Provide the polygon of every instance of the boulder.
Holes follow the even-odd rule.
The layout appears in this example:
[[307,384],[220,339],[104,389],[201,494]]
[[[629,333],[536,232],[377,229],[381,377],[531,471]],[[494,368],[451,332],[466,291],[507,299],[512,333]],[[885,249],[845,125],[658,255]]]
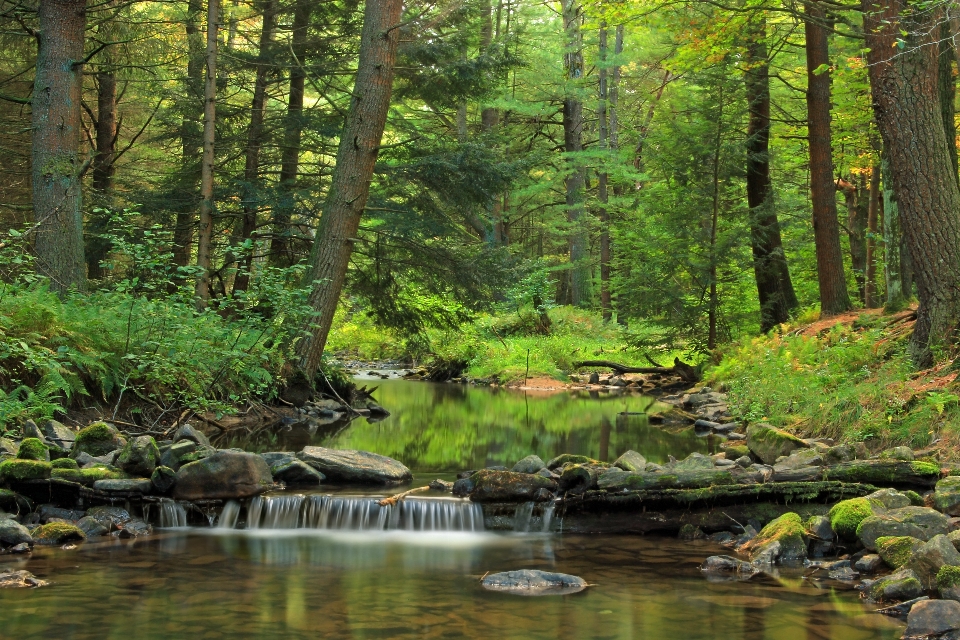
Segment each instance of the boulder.
[[923,545],[923,541],[909,536],[900,536],[898,537],[881,537],[876,540],[877,551],[880,556],[887,565],[894,569],[898,569],[907,564],[915,552]]
[[176,484],[176,472],[171,468],[164,466],[158,466],[151,475],[150,480],[155,493],[162,494],[166,494],[170,492]]
[[937,588],[942,598],[951,600],[960,601],[960,567],[945,565],[938,572],[936,578]]
[[485,576],[481,583],[484,588],[489,590],[527,596],[560,595],[580,592],[588,586],[582,578],[566,574],[547,572],[535,570],[520,570],[493,574]]
[[854,460],[856,456],[853,448],[849,445],[843,444],[830,447],[822,453],[824,464],[831,465]]
[[34,438],[44,441],[44,435],[33,420],[27,420],[23,425],[21,431],[24,439]]
[[925,600],[915,604],[911,609],[907,618],[907,626],[903,638],[926,638],[932,636],[937,636],[956,629],[960,629],[960,603],[952,600]]
[[605,469],[587,464],[574,464],[568,463],[561,468],[560,476],[557,482],[560,491],[572,493],[580,493],[597,488],[599,475]]
[[832,541],[834,538],[834,533],[830,523],[830,519],[825,516],[813,516],[806,521],[805,528],[808,536],[819,540]]
[[753,564],[728,555],[709,556],[700,567],[703,573],[716,575],[729,574],[735,574],[751,576],[759,572],[759,569]]
[[738,548],[738,552],[750,556],[751,561],[776,562],[804,560],[807,556],[806,531],[799,515],[791,512],[783,515],[764,526],[757,536]]
[[875,573],[881,569],[884,563],[881,557],[877,554],[865,554],[855,562],[854,568],[861,573]]
[[138,436],[128,441],[117,458],[116,463],[123,471],[137,477],[150,477],[160,462],[160,454],[159,449],[153,437],[149,436]]
[[916,506],[907,506],[898,508],[864,519],[858,527],[858,536],[866,548],[872,550],[876,549],[875,542],[877,538],[891,536],[910,536],[926,541],[938,535],[947,534],[950,530],[948,518],[934,509]]
[[311,486],[318,485],[326,479],[324,475],[309,465],[299,460],[294,459],[288,462],[278,464],[270,468],[271,472],[275,480],[294,486]]
[[153,532],[153,526],[141,520],[137,519],[132,519],[120,525],[120,538],[128,539],[129,538],[137,538],[151,535]]
[[296,454],[292,452],[267,452],[260,454],[271,468],[278,465],[287,463],[297,459]]
[[595,464],[609,466],[602,462],[585,456],[566,453],[556,456],[546,463],[546,467],[551,470],[555,470],[567,463],[584,464]]
[[764,423],[758,423],[747,428],[747,445],[751,452],[765,464],[772,465],[782,456],[788,456],[795,450],[809,447],[805,442],[793,435]]
[[512,467],[511,471],[518,473],[536,474],[547,466],[540,457],[535,455],[529,455],[519,461]]
[[19,447],[17,443],[8,438],[0,437],[0,459],[10,457],[15,457]]
[[911,569],[903,568],[892,574],[880,578],[869,583],[865,591],[865,596],[875,602],[897,602],[909,600],[919,597],[923,594],[924,588],[915,573]]
[[411,479],[412,475],[409,469],[398,461],[388,457],[364,451],[342,450],[307,446],[296,457],[322,473],[328,478],[335,481],[386,485],[403,483]]
[[558,484],[552,480],[533,474],[524,474],[507,471],[493,471],[484,469],[479,471],[469,479],[474,485],[469,494],[471,500],[475,502],[528,502],[547,497],[541,493],[541,489],[551,492],[557,491]]
[[55,519],[70,521],[77,521],[85,515],[84,511],[63,508],[57,507],[51,504],[43,504],[38,507],[37,514],[41,523],[45,523]]
[[713,459],[700,453],[692,453],[683,460],[672,465],[672,470],[678,471],[712,470],[715,465]]
[[67,451],[71,451],[74,445],[77,434],[70,428],[55,420],[47,420],[44,424],[41,430],[47,442]]
[[161,453],[160,458],[160,465],[171,468],[175,471],[179,470],[187,456],[196,452],[198,448],[197,443],[192,440],[186,439],[172,444]]
[[38,544],[45,545],[58,545],[73,541],[83,541],[86,537],[83,531],[74,525],[62,522],[52,522],[47,524],[43,525],[33,532],[34,541]]
[[794,451],[789,455],[778,459],[774,465],[774,473],[781,473],[802,468],[822,466],[823,460],[821,453],[815,449],[811,448],[809,449],[799,449]]
[[272,473],[263,458],[255,454],[220,451],[210,457],[184,465],[177,473],[174,497],[179,500],[237,499],[257,495],[273,487]]
[[954,547],[946,535],[937,535],[921,545],[913,554],[905,566],[915,572],[925,589],[934,589],[936,585],[936,577],[941,568],[946,565],[955,566],[960,566],[960,553]]
[[874,515],[874,508],[876,504],[866,498],[861,497],[842,501],[833,506],[828,515],[833,531],[841,538],[847,540],[856,540],[858,528],[862,521]]
[[16,457],[25,460],[32,460],[50,462],[50,455],[49,448],[41,439],[30,437],[32,438],[26,438],[20,443]]
[[898,491],[894,489],[887,488],[881,489],[865,497],[869,500],[882,505],[887,509],[899,509],[905,507],[911,506],[913,503],[907,493]]
[[960,476],[949,476],[942,479],[937,483],[933,499],[933,506],[938,510],[950,516],[960,516]]
[[150,479],[104,479],[95,481],[92,487],[96,490],[105,492],[132,493],[150,494],[153,488],[153,485]]
[[93,517],[89,516],[85,516],[77,522],[77,526],[85,535],[88,538],[100,537],[109,533],[109,528],[103,525],[100,521]]
[[75,458],[81,453],[87,453],[95,457],[99,457],[122,448],[127,442],[115,427],[104,422],[96,422],[80,430],[76,436],[74,445],[70,455]]
[[50,478],[52,470],[52,465],[48,462],[34,460],[12,459],[8,459],[0,463],[0,483],[18,482],[30,480]]
[[109,530],[117,529],[119,525],[131,519],[129,512],[122,508],[111,506],[96,506],[87,510],[87,516],[94,519]]
[[890,460],[913,461],[915,458],[915,454],[909,447],[903,446],[898,446],[881,452],[877,457],[882,460]]
[[204,433],[196,429],[189,424],[184,424],[179,427],[173,438],[173,442],[176,443],[186,440],[191,441],[201,446],[210,447],[211,445],[210,441]]
[[12,518],[0,518],[0,543],[6,546],[12,546],[24,543],[33,544],[33,539],[28,529]]

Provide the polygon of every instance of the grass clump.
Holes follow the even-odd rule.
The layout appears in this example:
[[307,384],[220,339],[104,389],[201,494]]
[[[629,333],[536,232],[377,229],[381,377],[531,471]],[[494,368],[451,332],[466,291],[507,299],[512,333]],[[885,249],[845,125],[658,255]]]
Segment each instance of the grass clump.
[[17,458],[27,460],[49,461],[49,451],[47,446],[37,438],[26,438],[21,443],[17,454]]
[[52,468],[51,463],[43,461],[16,459],[8,459],[0,464],[0,482],[15,482],[39,479],[46,479],[51,477],[51,472]]
[[875,514],[871,502],[866,498],[860,497],[840,502],[833,506],[828,515],[833,531],[843,539],[852,540],[856,539],[858,527],[863,520]]

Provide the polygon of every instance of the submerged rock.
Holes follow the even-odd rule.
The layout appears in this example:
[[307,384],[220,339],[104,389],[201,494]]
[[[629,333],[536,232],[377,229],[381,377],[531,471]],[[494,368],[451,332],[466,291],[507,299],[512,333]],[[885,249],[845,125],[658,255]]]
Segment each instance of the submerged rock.
[[48,582],[38,579],[30,572],[22,570],[16,571],[0,571],[0,588],[30,588],[46,586]]
[[517,462],[510,471],[518,473],[536,474],[547,466],[540,457],[535,455],[529,455]]
[[588,586],[582,578],[566,574],[547,572],[536,570],[518,570],[488,575],[483,579],[481,584],[485,589],[526,596],[560,595],[580,592]]
[[468,480],[474,485],[469,494],[471,500],[475,502],[523,502],[550,499],[540,491],[552,492],[557,490],[558,486],[555,481],[533,474],[524,474],[507,471],[500,471],[480,470]]
[[408,468],[398,461],[388,457],[365,451],[349,450],[341,450],[307,446],[296,456],[302,461],[321,472],[329,479],[334,481],[389,485],[402,483],[412,479],[412,474]]
[[174,499],[182,500],[235,499],[255,496],[273,487],[273,478],[269,468],[263,458],[256,454],[225,451],[220,451],[210,457],[184,465],[177,473]]
[[751,452],[765,464],[772,465],[782,456],[789,456],[794,450],[808,448],[807,443],[787,432],[764,423],[758,423],[747,428],[747,445]]
[[907,627],[903,638],[925,638],[933,636],[937,636],[956,629],[960,629],[960,603],[952,600],[926,600],[916,603],[910,610],[907,620]]
[[701,571],[708,574],[734,574],[747,575],[751,576],[759,572],[759,569],[753,564],[731,556],[723,555],[708,557],[700,567]]

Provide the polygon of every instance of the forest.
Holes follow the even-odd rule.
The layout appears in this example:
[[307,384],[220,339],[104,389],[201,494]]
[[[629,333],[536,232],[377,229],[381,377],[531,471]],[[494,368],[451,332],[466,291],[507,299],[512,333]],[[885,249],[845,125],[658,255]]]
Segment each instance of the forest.
[[[960,319],[960,195],[955,107],[960,20],[954,3],[909,0],[721,1],[440,0],[436,2],[268,0],[1,0],[0,5],[0,211],[4,229],[0,243],[0,424],[47,416],[86,399],[111,408],[137,397],[162,412],[226,411],[247,399],[276,396],[292,380],[337,374],[327,366],[332,355],[433,364],[435,370],[496,381],[533,373],[563,378],[577,361],[598,357],[636,364],[673,355],[714,365],[756,336],[858,310],[915,311],[916,324],[896,353],[898,376],[951,363]],[[931,407],[955,406],[960,397],[940,392]]]

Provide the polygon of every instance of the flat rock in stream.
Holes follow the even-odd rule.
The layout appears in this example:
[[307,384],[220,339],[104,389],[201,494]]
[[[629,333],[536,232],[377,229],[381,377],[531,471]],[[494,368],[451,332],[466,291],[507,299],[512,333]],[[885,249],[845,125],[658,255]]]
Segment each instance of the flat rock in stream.
[[178,500],[235,499],[255,496],[273,487],[273,478],[269,467],[262,457],[256,454],[227,451],[220,451],[211,456],[182,466],[177,473],[173,497]]
[[484,469],[474,474],[468,481],[472,486],[469,491],[470,499],[475,502],[518,502],[541,501],[552,499],[552,492],[557,490],[558,486],[556,481],[534,474],[525,474],[506,471],[499,471]]
[[406,482],[412,478],[412,474],[408,468],[398,461],[388,457],[365,451],[328,449],[330,448],[306,446],[296,457],[320,472],[333,481],[388,485]]
[[17,571],[4,571],[0,572],[0,588],[29,588],[47,586],[47,582],[36,578],[32,573],[22,570]]
[[562,595],[580,592],[588,586],[585,580],[579,577],[567,574],[547,572],[536,570],[519,570],[486,575],[481,584],[485,589],[518,595],[527,596]]

